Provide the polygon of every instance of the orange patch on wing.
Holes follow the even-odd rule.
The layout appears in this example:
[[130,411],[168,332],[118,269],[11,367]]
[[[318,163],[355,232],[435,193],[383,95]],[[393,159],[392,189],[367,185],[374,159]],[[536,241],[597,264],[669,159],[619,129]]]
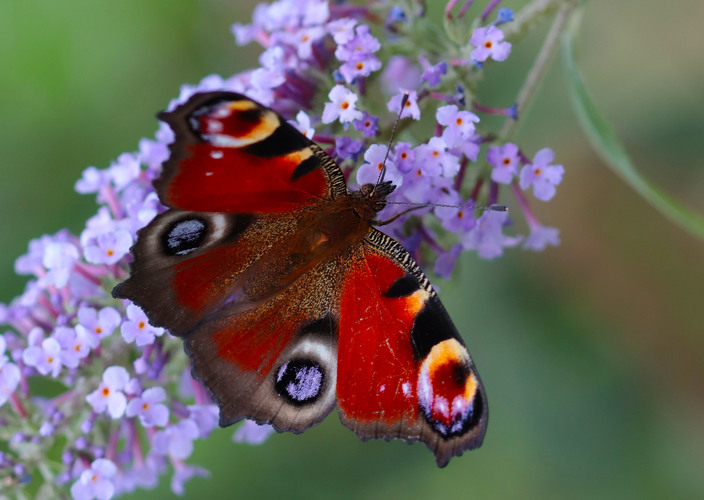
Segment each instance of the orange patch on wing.
[[[457,391],[457,394],[447,394],[447,396],[454,396],[461,395],[466,401],[472,401],[476,393],[478,387],[478,383],[475,375],[471,370],[463,382],[456,379],[457,369],[467,364],[469,360],[469,356],[466,348],[459,343],[456,339],[451,338],[438,343],[432,348],[422,363],[421,370],[427,370],[430,380],[437,383],[438,388],[443,387],[450,392]],[[450,382],[457,382],[456,386]]]

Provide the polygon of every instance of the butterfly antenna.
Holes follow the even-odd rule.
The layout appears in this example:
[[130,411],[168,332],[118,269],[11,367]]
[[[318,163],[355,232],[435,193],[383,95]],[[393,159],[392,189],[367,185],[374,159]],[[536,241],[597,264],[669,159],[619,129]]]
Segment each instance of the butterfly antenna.
[[480,206],[470,206],[446,204],[428,203],[400,202],[387,201],[383,202],[386,204],[409,205],[413,207],[409,211],[417,208],[428,207],[437,207],[460,208],[475,209],[502,212],[508,212],[509,208],[505,205],[496,204]]
[[[375,185],[374,189],[384,181],[385,174],[386,170],[386,165],[395,136],[398,124],[401,118],[404,109],[409,99],[409,92],[410,91],[406,90],[402,98],[399,112],[393,126],[386,153],[384,159],[382,163],[382,168],[379,175],[378,179]],[[372,189],[372,194],[374,191]]]
[[389,224],[401,217],[414,210],[426,207],[437,207],[460,208],[485,210],[501,212],[508,212],[509,210],[506,205],[502,205],[494,204],[486,206],[468,206],[444,204],[424,203],[402,202],[398,202],[386,201],[385,204],[411,205],[411,207],[393,216],[386,220],[374,222],[376,226],[381,226]]

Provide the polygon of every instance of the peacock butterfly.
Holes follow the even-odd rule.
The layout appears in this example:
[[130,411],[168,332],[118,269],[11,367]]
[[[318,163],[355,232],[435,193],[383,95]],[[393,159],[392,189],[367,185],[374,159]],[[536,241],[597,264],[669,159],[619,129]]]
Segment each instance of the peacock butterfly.
[[485,391],[465,345],[424,273],[399,243],[373,227],[376,215],[395,186],[388,181],[349,192],[342,172],[331,157],[273,111],[239,94],[227,92],[198,93],[176,109],[158,116],[172,127],[176,137],[160,177],[154,182],[160,201],[169,208],[140,231],[132,252],[131,276],[113,290],[114,297],[128,299],[142,307],[153,325],[164,327],[182,339],[193,368],[193,375],[207,387],[220,409],[220,426],[227,426],[246,418],[273,425],[278,431],[300,432],[324,419],[336,406],[342,423],[364,440],[374,438],[422,441],[434,452],[439,466],[445,466],[451,458],[482,444],[489,413]]

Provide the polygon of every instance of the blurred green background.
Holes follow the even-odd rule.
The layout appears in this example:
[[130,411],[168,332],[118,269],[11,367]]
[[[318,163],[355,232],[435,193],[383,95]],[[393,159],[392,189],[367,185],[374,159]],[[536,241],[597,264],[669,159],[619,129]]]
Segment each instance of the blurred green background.
[[[301,435],[275,435],[262,447],[233,444],[231,429],[217,431],[208,441],[198,443],[192,461],[213,471],[211,480],[195,479],[187,485],[186,497],[220,494],[227,498],[543,498],[704,498],[704,245],[668,222],[618,180],[590,150],[570,109],[559,58],[521,124],[517,139],[528,153],[549,145],[567,171],[554,202],[534,205],[544,224],[560,227],[562,245],[537,254],[514,251],[491,263],[466,255],[453,282],[438,282],[444,302],[468,344],[485,383],[492,413],[484,447],[453,460],[446,469],[437,470],[431,453],[421,444],[361,442],[334,417]],[[6,302],[22,291],[26,279],[13,275],[13,259],[25,252],[29,239],[67,226],[77,233],[96,208],[92,197],[73,193],[73,184],[87,165],[105,167],[122,152],[135,150],[140,137],[150,137],[156,129],[155,111],[163,109],[182,83],[192,83],[211,73],[230,74],[256,64],[257,47],[236,48],[229,30],[231,23],[250,19],[252,0],[149,1],[129,0],[5,0],[0,5],[0,301]],[[704,212],[704,66],[702,62],[704,3],[686,0],[589,2],[579,43],[583,71],[593,97],[615,127],[641,171],[698,211]],[[545,24],[517,47],[508,62],[491,67],[481,94],[484,104],[502,106],[512,101],[545,33]],[[172,495],[165,479],[156,491],[136,493],[133,498],[167,498]]]

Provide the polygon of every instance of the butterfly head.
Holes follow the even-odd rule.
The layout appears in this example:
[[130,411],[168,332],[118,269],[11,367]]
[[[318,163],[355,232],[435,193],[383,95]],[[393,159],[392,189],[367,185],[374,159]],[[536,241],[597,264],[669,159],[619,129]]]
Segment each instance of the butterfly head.
[[396,186],[390,180],[376,184],[372,184],[370,183],[362,185],[359,192],[360,193],[365,205],[370,206],[375,213],[380,211],[386,206],[386,198],[395,190]]

